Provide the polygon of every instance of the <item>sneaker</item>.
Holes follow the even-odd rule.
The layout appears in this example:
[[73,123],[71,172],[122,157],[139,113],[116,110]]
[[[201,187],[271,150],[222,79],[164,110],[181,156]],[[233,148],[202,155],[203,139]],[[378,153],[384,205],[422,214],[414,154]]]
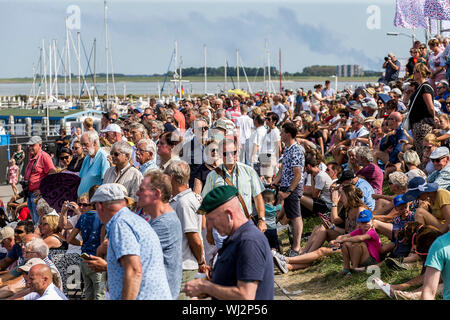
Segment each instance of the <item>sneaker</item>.
[[274,255],[273,257],[275,264],[280,271],[284,274],[288,272],[289,271],[287,266],[287,262],[283,259],[279,258],[279,257]]
[[375,287],[381,290],[390,298],[391,298],[390,284],[385,283],[379,278],[374,278],[374,283]]
[[275,250],[272,250],[272,253],[273,257],[276,257],[282,261],[286,262],[286,257]]
[[300,255],[300,252],[296,251],[291,248],[286,254],[287,257],[295,257]]

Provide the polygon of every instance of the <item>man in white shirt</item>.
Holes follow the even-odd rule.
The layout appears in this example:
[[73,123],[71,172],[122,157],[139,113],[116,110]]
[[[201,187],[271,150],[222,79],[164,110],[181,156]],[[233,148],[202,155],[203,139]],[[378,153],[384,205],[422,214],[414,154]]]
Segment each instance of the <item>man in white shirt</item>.
[[253,124],[254,122],[255,129],[248,140],[248,148],[247,148],[249,156],[249,161],[250,165],[254,168],[257,173],[260,174],[260,167],[259,156],[261,151],[262,143],[263,139],[266,134],[266,129],[264,126],[264,118],[260,115],[254,117]]
[[266,115],[266,124],[268,128],[267,132],[263,139],[260,153],[261,171],[261,175],[265,177],[267,183],[271,183],[273,177],[276,172],[275,171],[281,152],[281,139],[280,130],[275,126],[279,119],[277,113],[271,112]]
[[254,127],[253,119],[248,116],[248,106],[244,104],[241,108],[241,112],[242,116],[236,119],[236,127],[239,131],[240,153],[240,162],[244,163],[249,164],[249,154],[245,148],[245,146],[251,135]]
[[53,284],[53,278],[51,269],[41,260],[43,262],[36,262],[29,270],[28,275],[26,278],[27,286],[29,286],[32,292],[24,296],[23,300],[68,300],[66,296]]

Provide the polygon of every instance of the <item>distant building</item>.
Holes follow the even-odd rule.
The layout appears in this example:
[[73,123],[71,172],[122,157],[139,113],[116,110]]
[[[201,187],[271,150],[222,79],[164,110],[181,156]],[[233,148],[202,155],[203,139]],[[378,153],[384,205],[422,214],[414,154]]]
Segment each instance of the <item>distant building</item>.
[[362,76],[364,75],[364,71],[362,67],[359,65],[340,65],[336,66],[336,73],[338,77],[347,77]]

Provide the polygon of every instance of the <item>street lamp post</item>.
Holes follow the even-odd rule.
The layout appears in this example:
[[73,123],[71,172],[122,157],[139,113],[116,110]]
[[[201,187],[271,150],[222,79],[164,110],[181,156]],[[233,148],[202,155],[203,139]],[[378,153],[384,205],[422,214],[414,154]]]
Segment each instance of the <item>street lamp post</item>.
[[338,88],[338,76],[336,75],[332,75],[329,77],[334,78],[335,78],[335,91],[337,94]]
[[414,28],[413,31],[412,35],[407,34],[402,32],[387,32],[386,35],[391,36],[397,36],[401,35],[411,38],[412,40],[413,46],[415,41],[415,37]]

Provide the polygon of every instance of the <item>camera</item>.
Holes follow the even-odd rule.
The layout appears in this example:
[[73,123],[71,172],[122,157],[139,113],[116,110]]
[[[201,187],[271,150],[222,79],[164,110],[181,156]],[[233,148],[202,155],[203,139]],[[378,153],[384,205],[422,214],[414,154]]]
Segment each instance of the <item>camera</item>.
[[24,193],[28,192],[29,183],[30,182],[26,180],[22,180],[18,182],[21,184],[21,185],[24,192]]
[[384,59],[387,63],[388,60],[391,60],[391,58],[389,57],[384,57]]

